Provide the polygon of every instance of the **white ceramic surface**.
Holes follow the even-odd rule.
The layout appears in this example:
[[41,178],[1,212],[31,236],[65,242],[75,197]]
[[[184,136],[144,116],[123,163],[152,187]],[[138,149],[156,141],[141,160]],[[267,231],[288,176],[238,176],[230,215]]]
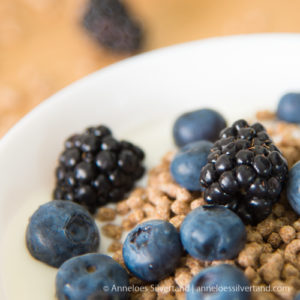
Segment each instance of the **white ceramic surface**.
[[[90,125],[102,123],[109,125],[118,137],[130,139],[144,148],[147,154],[147,165],[152,166],[157,163],[166,150],[172,147],[170,125],[177,114],[194,108],[211,107],[218,109],[229,119],[249,116],[261,108],[275,108],[278,99],[285,91],[300,90],[300,35],[288,34],[273,34],[271,35],[253,35],[211,39],[189,43],[163,49],[131,58],[97,72],[62,90],[40,105],[17,124],[0,142],[0,235],[1,239],[0,256],[0,299],[15,300],[15,296],[5,297],[4,292],[8,295],[15,295],[10,289],[18,289],[22,299],[39,300],[54,299],[53,295],[48,296],[42,285],[53,286],[54,282],[46,283],[37,261],[33,264],[22,261],[30,258],[24,252],[24,233],[26,225],[24,222],[36,207],[32,204],[48,202],[54,184],[53,171],[65,137]],[[12,230],[12,224],[18,224],[18,230]]]

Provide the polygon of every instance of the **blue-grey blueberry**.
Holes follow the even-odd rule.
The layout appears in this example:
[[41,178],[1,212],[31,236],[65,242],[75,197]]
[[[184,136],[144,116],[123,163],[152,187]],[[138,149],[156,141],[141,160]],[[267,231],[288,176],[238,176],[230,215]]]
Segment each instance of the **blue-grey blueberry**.
[[96,253],[91,253],[72,258],[64,263],[62,265],[59,269],[56,278],[56,295],[59,300],[93,300],[97,299],[106,300],[123,300],[128,299],[129,291],[129,276],[125,269],[110,257],[108,256]]
[[207,261],[231,259],[237,256],[237,255],[244,247],[246,239],[246,231],[245,226],[239,217],[235,213],[221,205],[206,205],[196,208],[187,215],[182,224],[180,230],[181,241],[186,251],[192,256],[198,259]]
[[186,300],[249,300],[251,297],[251,290],[250,283],[241,270],[234,266],[227,264],[222,264],[216,266],[210,267],[205,269],[196,275],[191,281],[186,294]]
[[179,234],[174,226],[169,222],[161,220],[151,220],[137,225],[128,235],[123,246],[123,256],[126,267],[137,277],[145,281],[152,282],[156,282],[163,279],[168,276],[174,271],[180,260],[182,253],[182,247]]
[[177,118],[173,127],[173,135],[175,142],[177,146],[181,147],[189,143],[202,140],[208,140],[213,142],[217,140],[222,129],[226,127],[226,122],[222,115],[216,111],[211,109],[201,109],[189,112],[183,114]]
[[277,117],[281,120],[292,123],[300,123],[300,93],[288,93],[281,97],[277,109]]
[[74,202],[61,200],[53,200],[39,207],[30,219],[26,233],[26,241],[27,247],[32,256],[41,261],[53,267],[59,267],[65,261],[72,257],[83,254],[97,251],[100,243],[100,235],[95,222],[86,209]]
[[176,182],[185,188],[191,191],[201,191],[202,187],[200,183],[200,176],[202,168],[207,164],[207,158],[213,145],[210,141],[197,141],[189,144],[180,149],[173,159],[170,166],[171,175]]
[[299,215],[300,215],[300,161],[299,161],[290,169],[288,179],[287,190],[287,196],[289,203],[295,212]]

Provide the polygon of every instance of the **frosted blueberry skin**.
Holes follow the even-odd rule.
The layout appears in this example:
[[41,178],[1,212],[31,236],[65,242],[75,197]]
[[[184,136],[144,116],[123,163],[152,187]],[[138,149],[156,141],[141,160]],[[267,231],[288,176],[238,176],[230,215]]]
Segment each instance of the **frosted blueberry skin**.
[[189,143],[202,140],[206,140],[214,142],[219,138],[219,134],[222,129],[226,127],[226,122],[222,115],[214,110],[210,109],[200,109],[194,111],[185,113],[177,118],[173,127],[173,137],[176,145],[181,147]]
[[277,116],[278,118],[287,122],[294,123],[300,123],[300,93],[286,93],[280,100],[277,109]]
[[294,300],[300,300],[300,293],[299,293],[295,295]]
[[200,176],[202,168],[207,164],[207,158],[213,145],[210,141],[197,141],[189,144],[180,149],[173,159],[170,166],[170,171],[173,178],[176,182],[185,188],[191,191],[202,191],[203,189],[200,183]]
[[[186,300],[250,300],[251,296],[250,287],[250,283],[241,270],[234,266],[226,264],[222,264],[216,266],[210,267],[205,269],[196,275],[191,281],[186,294]],[[239,290],[236,290],[238,286]]]
[[93,299],[110,300],[123,300],[128,299],[129,283],[129,278],[128,274],[124,268],[108,256],[96,253],[93,253],[75,257],[65,262],[59,269],[56,278],[56,295],[59,300],[89,300]]
[[137,277],[145,281],[152,282],[156,282],[163,279],[168,276],[174,271],[180,260],[182,253],[182,247],[179,234],[174,226],[169,222],[161,220],[151,220],[137,225],[128,235],[123,246],[123,256],[126,267]]
[[97,252],[100,241],[100,235],[95,222],[86,209],[79,205],[71,201],[53,200],[39,207],[30,219],[26,233],[26,241],[27,247],[32,256],[41,261],[53,267],[59,267],[65,261],[72,257],[91,252]]
[[246,231],[245,226],[239,217],[235,213],[221,205],[205,205],[195,209],[188,214],[181,225],[180,232],[181,241],[185,250],[192,256],[198,259],[207,261],[231,259],[237,256],[237,255],[244,247],[246,239]]
[[295,212],[299,215],[300,215],[300,162],[298,162],[290,169],[289,174],[289,176],[287,186],[287,196],[289,203]]

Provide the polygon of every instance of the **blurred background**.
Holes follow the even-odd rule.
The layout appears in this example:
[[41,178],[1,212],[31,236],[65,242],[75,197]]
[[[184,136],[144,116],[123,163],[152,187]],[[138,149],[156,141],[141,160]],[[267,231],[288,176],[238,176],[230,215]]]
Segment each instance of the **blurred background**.
[[[300,0],[146,0],[125,0],[120,4],[111,8],[105,7],[105,13],[101,12],[102,7],[89,7],[91,0],[0,0],[0,137],[25,114],[46,98],[60,89],[74,81],[94,71],[135,54],[183,42],[211,37],[250,33],[273,32],[300,32]],[[122,31],[115,36],[124,35],[120,24],[127,24],[133,21],[142,41],[133,47],[133,51],[124,51],[107,46],[110,38],[117,30]],[[117,18],[121,11],[119,5],[126,7],[125,21],[117,22],[108,18]],[[93,26],[83,22],[84,17],[88,12]],[[97,20],[98,17],[107,13],[106,23]],[[101,10],[91,15],[91,9]],[[105,0],[111,5],[115,0]],[[106,34],[103,42],[101,34]],[[112,23],[115,27],[111,29]]]

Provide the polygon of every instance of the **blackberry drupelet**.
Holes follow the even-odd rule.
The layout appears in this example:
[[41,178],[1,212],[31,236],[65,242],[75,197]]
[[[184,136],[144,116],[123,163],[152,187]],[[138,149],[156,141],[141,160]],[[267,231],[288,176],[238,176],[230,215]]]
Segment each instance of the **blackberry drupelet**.
[[144,152],[136,146],[126,141],[117,141],[112,135],[111,131],[106,127],[102,125],[101,126],[88,128],[84,133],[80,135],[76,134],[67,139],[65,143],[65,148],[59,159],[59,164],[56,170],[56,187],[54,193],[54,199],[70,200],[86,206],[92,214],[98,207],[110,202],[115,202],[122,199],[126,193],[131,190],[134,185],[135,181],[142,177],[144,170],[142,163],[144,156]]
[[286,160],[267,134],[265,129],[260,123],[256,123],[251,126],[244,120],[238,120],[230,127],[224,129],[220,134],[220,139],[216,141],[208,157],[208,162],[201,171],[200,182],[205,189],[204,196],[207,203],[224,205],[237,213],[242,218],[245,223],[256,224],[266,218],[270,213],[273,205],[278,199],[287,176],[288,169]]
[[139,24],[131,18],[126,8],[120,0],[91,0],[87,11],[83,20],[83,25],[98,42],[104,47],[116,52],[131,53],[136,51],[141,47],[142,35],[142,31]]

